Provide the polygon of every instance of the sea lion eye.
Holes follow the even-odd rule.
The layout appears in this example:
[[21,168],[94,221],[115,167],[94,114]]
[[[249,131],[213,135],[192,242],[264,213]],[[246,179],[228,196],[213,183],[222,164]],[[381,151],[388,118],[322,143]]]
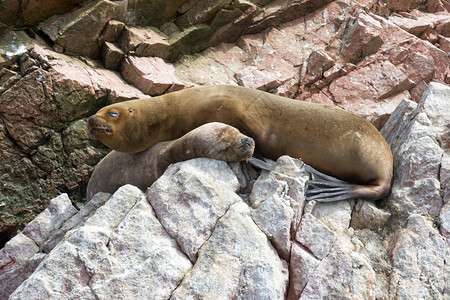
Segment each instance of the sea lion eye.
[[119,113],[118,113],[114,111],[111,111],[107,113],[109,116],[116,118],[119,116]]

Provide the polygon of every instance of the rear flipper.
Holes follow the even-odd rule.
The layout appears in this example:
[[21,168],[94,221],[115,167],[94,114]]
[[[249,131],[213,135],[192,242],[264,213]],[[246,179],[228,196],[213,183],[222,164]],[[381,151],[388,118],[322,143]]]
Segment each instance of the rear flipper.
[[315,178],[310,180],[306,181],[305,186],[306,187],[305,194],[306,200],[314,200],[320,202],[331,202],[354,199],[358,196],[356,192],[360,185],[351,184],[328,175],[322,173],[316,170],[310,166],[305,164],[305,169]]
[[330,202],[355,199],[372,200],[377,200],[389,195],[391,188],[390,180],[383,180],[383,178],[374,181],[373,185],[364,185],[352,184],[322,173],[316,170],[309,165],[305,165],[306,170],[313,175],[314,179],[308,180],[305,184],[306,188],[305,193],[306,200],[314,200],[320,202]]
[[248,158],[248,162],[255,167],[256,167],[263,170],[272,171],[272,167],[265,162],[264,160],[257,158],[256,159],[253,155],[252,157]]

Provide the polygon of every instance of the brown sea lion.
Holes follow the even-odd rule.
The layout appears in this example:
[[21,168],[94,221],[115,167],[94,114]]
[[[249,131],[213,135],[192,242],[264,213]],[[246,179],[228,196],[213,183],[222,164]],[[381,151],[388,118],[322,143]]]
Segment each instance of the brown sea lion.
[[127,184],[131,184],[145,191],[154,181],[160,177],[168,166],[173,163],[199,157],[204,157],[213,158],[229,162],[233,162],[246,160],[252,156],[255,144],[252,139],[240,133],[237,129],[225,124],[216,122],[203,125],[189,132],[176,140],[157,143],[150,148],[140,153],[125,153],[112,151],[102,159],[96,167],[89,181],[86,194],[87,202],[98,192],[104,192],[112,194],[121,186]]
[[306,199],[321,201],[337,201],[357,198],[371,200],[381,199],[390,193],[393,173],[393,159],[389,146],[376,128],[368,121],[356,115],[338,108],[294,100],[261,91],[235,86],[206,86],[182,90],[153,98],[140,99],[123,102],[104,107],[89,119],[90,130],[99,140],[109,147],[118,151],[131,153],[143,151],[159,141],[174,139],[203,124],[215,121],[232,125],[255,140],[257,150],[264,156],[275,160],[283,154],[302,159],[307,164],[318,170],[310,169],[316,179],[307,182]]

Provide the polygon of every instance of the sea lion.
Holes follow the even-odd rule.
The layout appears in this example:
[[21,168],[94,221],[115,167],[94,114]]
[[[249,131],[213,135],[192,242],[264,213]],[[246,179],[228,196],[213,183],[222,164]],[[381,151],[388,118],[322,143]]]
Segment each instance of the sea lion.
[[282,155],[300,158],[318,171],[311,168],[315,179],[307,182],[306,199],[321,201],[335,201],[359,198],[369,200],[376,200],[384,197],[390,193],[393,173],[393,159],[389,146],[376,128],[369,122],[361,117],[341,109],[286,98],[261,91],[235,86],[205,86],[186,89],[156,97],[126,101],[104,107],[89,119],[88,123],[91,133],[109,147],[118,151],[131,153],[143,151],[159,141],[174,139],[203,124],[216,121],[228,124],[235,127],[255,140],[257,150],[264,156],[275,160]]
[[145,191],[154,181],[160,177],[168,166],[173,163],[186,160],[197,157],[204,157],[213,158],[230,162],[234,162],[246,160],[252,156],[255,145],[254,140],[240,133],[237,129],[225,124],[215,122],[203,125],[189,132],[180,138],[170,141],[158,142],[150,148],[140,153],[122,153],[113,150],[100,161],[90,178],[87,188],[86,197],[88,202],[97,192],[104,192],[112,194],[121,186],[127,184],[131,184]]

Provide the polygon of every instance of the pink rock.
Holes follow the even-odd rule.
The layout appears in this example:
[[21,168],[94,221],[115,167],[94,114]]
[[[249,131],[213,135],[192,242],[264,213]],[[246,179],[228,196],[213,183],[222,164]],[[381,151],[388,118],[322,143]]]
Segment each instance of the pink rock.
[[277,79],[277,74],[269,72],[261,71],[255,66],[250,67],[246,68],[235,74],[239,84],[248,88],[264,90],[266,91],[271,90],[280,85],[280,83]]
[[354,21],[350,20],[348,23],[348,32],[343,37],[343,49],[341,54],[346,62],[354,63],[371,54],[377,52],[381,45],[384,43],[380,35],[382,28],[381,24],[370,16],[364,13],[359,13]]
[[137,56],[156,56],[162,58],[167,58],[170,54],[170,45],[168,41],[168,37],[163,33],[157,29],[152,27],[142,28],[138,28],[126,26],[124,30],[119,43],[121,48],[126,52],[131,51],[135,51]]
[[116,42],[122,33],[123,28],[124,30],[125,25],[124,23],[119,21],[114,20],[110,20],[106,25],[101,37],[102,40],[109,42]]
[[161,95],[170,89],[173,91],[181,89],[185,86],[174,74],[175,70],[174,66],[171,64],[165,63],[163,59],[156,57],[141,57],[129,56],[124,61],[122,65],[122,74],[125,79],[145,93],[151,95]]
[[122,50],[114,44],[105,41],[102,47],[102,58],[103,64],[107,69],[116,70],[118,69],[125,55],[124,54]]
[[349,103],[353,105],[361,105],[368,101],[375,101],[383,99],[410,88],[411,86],[405,74],[388,61],[370,64],[368,66],[357,69],[345,76],[337,79],[330,84],[329,90],[336,102],[341,103],[345,105]]
[[332,67],[334,63],[333,59],[323,51],[313,51],[307,60],[306,73],[302,79],[303,84],[310,85],[321,78],[324,72]]
[[50,18],[40,24],[40,29],[49,36],[50,39],[63,48],[68,53],[78,54],[96,58],[100,55],[100,46],[98,40],[106,24],[112,19],[120,20],[124,18],[126,13],[127,1],[118,1],[114,2],[105,0],[91,2],[79,9],[63,15],[57,15]]

